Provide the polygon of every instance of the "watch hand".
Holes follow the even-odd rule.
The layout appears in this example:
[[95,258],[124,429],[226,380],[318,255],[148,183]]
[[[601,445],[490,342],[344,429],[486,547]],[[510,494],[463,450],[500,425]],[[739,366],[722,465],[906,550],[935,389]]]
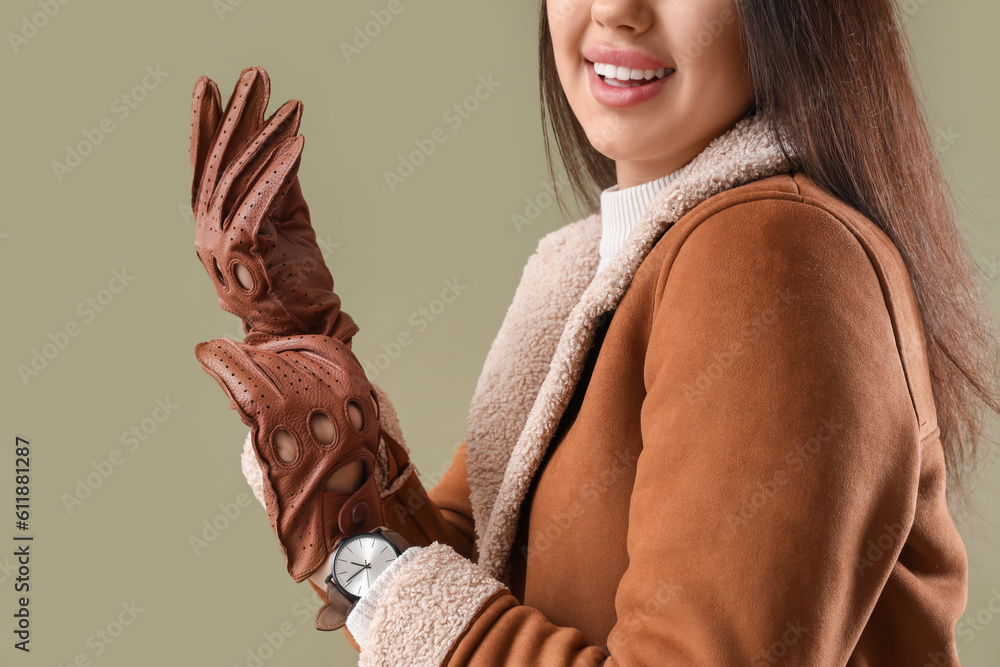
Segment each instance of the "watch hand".
[[357,563],[352,561],[351,563],[365,568],[369,568],[372,566],[368,563],[364,564]]
[[350,583],[352,579],[363,571],[367,571],[367,568],[361,568],[363,569],[359,569],[356,573],[346,580],[345,585]]

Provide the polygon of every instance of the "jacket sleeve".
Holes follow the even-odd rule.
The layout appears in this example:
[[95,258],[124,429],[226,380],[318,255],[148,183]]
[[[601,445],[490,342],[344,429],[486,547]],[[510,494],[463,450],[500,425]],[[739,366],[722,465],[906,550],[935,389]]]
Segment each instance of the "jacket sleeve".
[[662,262],[653,303],[644,375],[647,392],[641,410],[642,451],[637,461],[627,536],[628,565],[615,596],[616,621],[604,645],[589,645],[578,629],[554,625],[541,610],[520,604],[503,585],[447,545],[432,545],[395,570],[385,585],[361,655],[361,665],[685,665],[772,664],[845,665],[897,559],[911,525],[918,488],[919,431],[880,280],[864,247],[838,219],[807,203],[771,200],[723,208],[692,228],[673,259]]

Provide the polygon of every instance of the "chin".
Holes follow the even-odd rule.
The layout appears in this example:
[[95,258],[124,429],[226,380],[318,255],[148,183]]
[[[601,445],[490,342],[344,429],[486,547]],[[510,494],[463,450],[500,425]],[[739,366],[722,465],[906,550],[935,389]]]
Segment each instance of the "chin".
[[626,130],[617,132],[607,132],[595,139],[589,139],[595,149],[603,155],[615,161],[633,161],[647,159],[650,147],[659,143],[655,138],[651,138],[647,133]]

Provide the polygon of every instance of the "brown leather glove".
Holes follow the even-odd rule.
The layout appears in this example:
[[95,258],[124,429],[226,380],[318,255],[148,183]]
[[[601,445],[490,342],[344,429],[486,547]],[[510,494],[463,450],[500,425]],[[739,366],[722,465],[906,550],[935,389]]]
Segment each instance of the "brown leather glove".
[[[377,398],[356,357],[340,339],[317,335],[283,337],[253,345],[222,338],[197,344],[195,352],[205,371],[212,375],[231,399],[231,406],[251,430],[253,444],[262,464],[265,503],[273,529],[282,549],[290,575],[299,583],[323,565],[340,537],[370,530],[383,525],[382,497],[374,471],[381,431]],[[340,466],[359,460],[364,462],[366,479],[356,492],[333,492],[324,490],[328,479]]]
[[196,222],[195,251],[215,285],[221,307],[242,319],[248,344],[281,336],[318,333],[347,342],[359,329],[350,316],[341,310],[341,303],[315,237],[297,176],[304,138],[296,134],[301,120],[302,102],[289,100],[265,121],[263,116],[269,100],[269,78],[262,68],[254,67],[243,70],[223,113],[217,85],[204,75],[197,80],[193,91],[190,159],[193,167],[192,206]]

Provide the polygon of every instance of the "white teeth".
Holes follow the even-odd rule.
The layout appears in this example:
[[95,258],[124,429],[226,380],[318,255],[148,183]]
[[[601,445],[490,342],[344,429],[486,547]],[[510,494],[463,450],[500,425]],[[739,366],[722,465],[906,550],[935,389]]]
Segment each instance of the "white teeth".
[[624,82],[650,80],[654,78],[662,78],[665,74],[668,68],[662,68],[654,70],[649,70],[631,69],[610,64],[604,63],[594,63],[594,69],[597,74],[606,78]]

